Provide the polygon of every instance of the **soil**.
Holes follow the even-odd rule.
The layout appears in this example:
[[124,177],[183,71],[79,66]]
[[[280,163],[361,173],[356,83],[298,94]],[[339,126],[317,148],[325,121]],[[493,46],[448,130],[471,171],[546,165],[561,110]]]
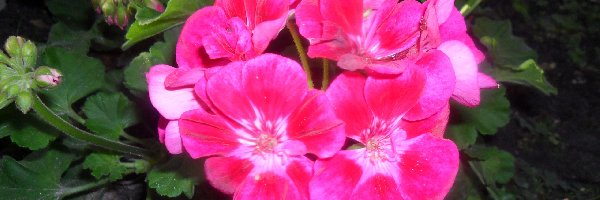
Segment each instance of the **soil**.
[[[525,38],[526,42],[539,54],[538,62],[545,70],[547,79],[559,90],[558,95],[546,96],[534,89],[517,85],[506,84],[507,94],[513,111],[510,123],[494,136],[487,136],[482,140],[510,152],[516,157],[516,174],[514,179],[505,188],[519,199],[600,199],[600,150],[599,146],[600,142],[600,66],[598,50],[594,45],[599,44],[597,40],[599,33],[594,32],[599,24],[586,24],[593,27],[583,35],[582,42],[577,46],[587,54],[586,66],[581,66],[581,62],[574,62],[567,54],[574,47],[565,44],[560,38],[543,32],[536,20],[529,20],[521,13],[517,12],[511,4],[503,0],[488,0],[480,5],[486,13],[477,12],[473,15],[485,15],[500,19],[510,19],[513,25],[515,35]],[[36,0],[7,0],[5,9],[0,10],[0,41],[4,41],[9,35],[20,35],[38,42],[45,42],[51,25],[54,21],[42,1]],[[557,5],[541,7],[533,1],[524,1],[529,7],[529,18],[534,19],[543,18],[545,14],[550,13],[567,1],[558,1]],[[6,138],[0,140],[0,155],[12,154],[10,141]],[[589,6],[600,6],[596,1],[588,1]],[[585,13],[574,13],[578,18],[586,18]]]

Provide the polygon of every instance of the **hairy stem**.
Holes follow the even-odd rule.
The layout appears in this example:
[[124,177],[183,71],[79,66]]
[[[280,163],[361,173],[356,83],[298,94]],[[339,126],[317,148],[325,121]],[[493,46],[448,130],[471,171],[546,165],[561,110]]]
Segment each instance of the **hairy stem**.
[[72,195],[87,191],[104,185],[110,183],[110,181],[107,177],[107,179],[103,179],[98,181],[75,187],[66,189],[65,191],[60,194],[61,198],[63,198]]
[[321,90],[325,91],[328,87],[330,82],[330,63],[328,59],[322,59],[323,75],[322,79]]
[[37,94],[34,99],[33,110],[46,122],[67,135],[71,137],[91,143],[95,145],[106,149],[124,153],[129,155],[138,156],[146,158],[149,158],[150,152],[144,149],[138,147],[125,144],[120,142],[107,139],[93,134],[80,129],[74,126],[57,115],[44,104]]
[[303,46],[302,47],[301,39],[298,32],[297,26],[292,21],[288,21],[287,23],[287,27],[292,37],[302,65],[307,76],[307,80],[309,87],[310,88],[314,88],[314,84],[312,80],[311,72],[310,67],[308,62],[308,58]]

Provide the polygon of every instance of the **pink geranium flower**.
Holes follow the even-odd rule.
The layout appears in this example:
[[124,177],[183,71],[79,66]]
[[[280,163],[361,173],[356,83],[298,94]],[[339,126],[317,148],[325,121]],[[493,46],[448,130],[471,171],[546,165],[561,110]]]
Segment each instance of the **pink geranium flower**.
[[205,166],[207,178],[212,185],[224,192],[234,195],[234,199],[309,199],[308,184],[312,174],[312,161],[303,155],[310,153],[322,158],[333,156],[343,145],[345,138],[343,131],[342,121],[336,118],[324,93],[318,90],[309,90],[306,81],[306,75],[295,61],[274,54],[265,54],[244,62],[233,62],[225,66],[208,79],[205,92],[213,108],[214,113],[206,112],[203,108],[185,112],[181,117],[178,124],[185,149],[194,158],[212,156],[207,159]]
[[263,53],[272,39],[274,39],[286,23],[290,10],[290,5],[294,1],[286,0],[216,0],[214,6],[205,7],[197,11],[191,16],[187,20],[181,33],[177,46],[177,53],[176,58],[180,68],[207,67],[226,64],[232,61],[246,60],[257,56]]
[[[456,9],[453,0],[430,0],[423,4],[413,0],[406,0],[399,2],[395,0],[350,0],[346,1],[328,0],[304,0],[298,5],[296,15],[301,34],[308,39],[310,43],[308,55],[312,57],[322,57],[337,60],[340,67],[351,71],[363,69],[385,74],[397,74],[402,72],[408,65],[421,62],[424,55],[432,50],[440,49],[451,62],[448,67],[443,67],[431,72],[438,75],[452,70],[456,75],[456,87],[451,88],[451,96],[462,104],[473,106],[479,105],[479,87],[496,87],[495,81],[489,77],[477,72],[477,65],[484,57],[467,34],[464,19]],[[443,104],[432,104],[424,100],[420,103],[434,105],[439,109],[425,109],[433,112],[415,115],[409,113],[407,117],[412,120],[419,120],[430,116],[446,105]],[[440,96],[437,91],[434,96],[424,95],[429,99],[439,98],[439,102],[445,101],[447,91]],[[428,79],[430,85],[445,85],[445,83],[434,83],[440,79]]]
[[[400,75],[392,79],[367,78],[360,74],[346,71],[336,79],[326,93],[333,104],[337,116],[345,122],[346,135],[362,144],[364,148],[341,151],[331,158],[317,160],[314,167],[315,174],[310,183],[310,194],[313,199],[443,199],[451,187],[458,169],[458,150],[454,143],[439,136],[439,127],[446,127],[447,117],[435,115],[417,124],[405,123],[402,119],[405,113],[413,107],[423,92],[426,77],[423,71],[411,65]],[[430,133],[436,131],[437,136]]]

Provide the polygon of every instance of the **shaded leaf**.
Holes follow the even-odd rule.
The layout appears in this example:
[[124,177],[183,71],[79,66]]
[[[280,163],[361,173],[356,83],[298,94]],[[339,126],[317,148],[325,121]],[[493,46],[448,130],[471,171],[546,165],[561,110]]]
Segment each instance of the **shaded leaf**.
[[192,198],[194,191],[194,187],[203,176],[203,168],[204,164],[203,160],[193,160],[186,156],[175,156],[165,164],[157,166],[149,171],[147,178],[148,186],[156,190],[161,195],[171,197],[176,197],[182,194],[189,198]]
[[498,68],[494,68],[490,70],[491,75],[498,81],[515,83],[533,87],[548,95],[552,94],[555,95],[558,93],[557,89],[548,82],[544,76],[544,72],[537,64],[534,60],[530,59],[519,65],[519,67],[512,69]]
[[478,145],[470,147],[466,152],[471,157],[481,160],[482,161],[469,161],[472,165],[481,170],[481,174],[486,184],[490,185],[496,183],[504,184],[508,182],[513,176],[515,171],[514,166],[514,157],[508,152],[499,149],[495,147],[490,147]]
[[70,50],[70,51],[85,54],[87,53],[91,43],[91,40],[99,36],[99,32],[95,31],[92,29],[84,31],[85,30],[74,30],[69,27],[64,23],[58,22],[52,26],[48,38],[47,46],[58,47]]
[[167,5],[165,11],[157,17],[149,19],[145,18],[139,21],[137,19],[130,27],[126,35],[127,42],[123,43],[123,48],[127,48],[142,40],[146,39],[185,22],[186,19],[195,11],[205,6],[212,5],[213,1],[209,0],[198,0],[194,1],[186,0],[170,0]]
[[177,38],[179,34],[180,29],[173,29],[165,32],[164,36],[165,42],[158,42],[153,45],[148,52],[143,52],[131,61],[127,67],[124,71],[125,86],[131,90],[140,92],[146,94],[147,92],[147,84],[146,80],[145,75],[149,70],[153,66],[159,64],[172,64],[174,59],[174,54]]
[[102,136],[110,139],[117,140],[124,129],[138,122],[139,118],[136,114],[133,103],[127,99],[127,97],[118,93],[113,94],[99,93],[88,98],[87,99],[82,109],[88,119],[86,120],[85,125],[91,130]]
[[489,90],[483,90],[481,97],[482,100],[480,105],[474,108],[470,108],[462,106],[454,106],[460,119],[462,124],[465,124],[462,131],[469,132],[463,129],[468,127],[472,127],[484,135],[492,135],[496,133],[498,128],[502,127],[508,123],[510,114],[510,104],[505,95],[505,91],[504,87],[499,89]]
[[477,139],[478,135],[476,128],[471,124],[467,124],[463,123],[464,124],[449,125],[445,137],[452,140],[457,145],[459,149],[464,149],[475,143]]
[[475,23],[473,30],[475,34],[486,47],[488,51],[488,55],[492,60],[495,66],[498,66],[512,68],[517,68],[520,64],[529,59],[533,59],[537,56],[534,50],[529,47],[522,39],[513,35],[510,21],[506,20],[498,21],[485,18],[478,18]]
[[50,107],[60,114],[71,112],[71,104],[97,90],[102,86],[104,79],[104,65],[98,60],[79,53],[71,52],[64,49],[54,47],[50,47],[45,50],[41,57],[42,64],[48,66],[58,69],[63,74],[61,84],[56,88],[43,92],[46,96]]
[[40,200],[51,199],[60,199],[66,189],[60,186],[60,177],[67,169],[75,156],[65,153],[51,150],[46,152],[35,152],[21,161],[17,161],[10,157],[4,156],[0,161],[0,196],[4,199],[36,199]]
[[67,23],[73,26],[78,26],[82,27],[85,26],[85,23],[91,21],[94,14],[93,13],[91,4],[89,0],[47,0],[46,4],[51,13],[62,21]]
[[49,145],[50,142],[56,139],[59,134],[57,130],[47,124],[36,117],[34,113],[23,114],[12,107],[0,110],[0,138],[5,137],[10,135],[11,141],[21,147],[27,148],[31,150],[36,150],[44,148]]
[[88,169],[92,171],[91,173],[96,179],[100,179],[107,176],[110,180],[117,180],[121,179],[124,175],[129,172],[128,168],[121,164],[119,155],[110,154],[106,153],[92,153],[87,156],[83,163],[83,168]]

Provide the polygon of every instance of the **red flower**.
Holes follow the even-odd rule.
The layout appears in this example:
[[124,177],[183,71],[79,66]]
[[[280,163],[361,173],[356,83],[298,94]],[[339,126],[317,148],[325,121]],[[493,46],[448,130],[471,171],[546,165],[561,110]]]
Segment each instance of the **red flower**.
[[234,194],[234,199],[308,199],[308,183],[312,174],[312,162],[303,154],[310,153],[322,158],[333,156],[343,145],[345,138],[341,121],[336,118],[324,93],[318,90],[309,90],[306,81],[306,76],[298,63],[278,55],[265,54],[245,62],[233,62],[224,67],[209,78],[205,89],[208,99],[213,107],[214,114],[199,109],[185,112],[178,121],[184,148],[194,158],[213,156],[207,159],[205,167],[208,181],[215,187],[227,193]]
[[341,151],[333,157],[316,161],[314,168],[315,174],[310,183],[310,194],[313,199],[443,199],[451,187],[458,169],[458,150],[454,143],[428,133],[435,132],[439,134],[439,128],[446,126],[447,118],[437,115],[415,124],[406,123],[402,119],[405,113],[413,107],[422,94],[426,78],[424,72],[413,66],[408,68],[400,75],[391,79],[366,78],[360,74],[346,71],[336,79],[326,93],[333,104],[337,116],[345,122],[346,135],[362,144],[364,148]]
[[257,56],[263,53],[270,41],[276,37],[287,21],[291,4],[290,0],[216,0],[214,6],[205,7],[199,10],[189,17],[185,24],[180,36],[177,46],[176,58],[180,68],[207,67],[226,64],[232,61],[246,60]]

